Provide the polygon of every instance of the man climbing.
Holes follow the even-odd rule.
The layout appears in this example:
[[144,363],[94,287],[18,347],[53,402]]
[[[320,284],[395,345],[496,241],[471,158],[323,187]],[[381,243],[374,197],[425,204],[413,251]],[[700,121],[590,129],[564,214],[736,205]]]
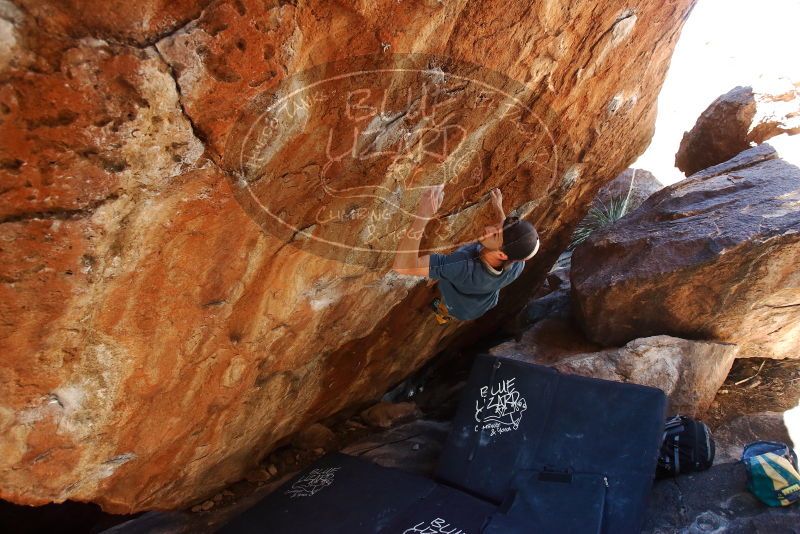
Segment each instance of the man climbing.
[[419,256],[419,247],[423,232],[429,220],[435,215],[442,203],[444,195],[443,186],[435,186],[423,193],[410,229],[400,241],[392,269],[399,274],[425,276],[437,280],[440,294],[432,303],[437,322],[444,324],[454,319],[469,320],[478,318],[497,304],[500,289],[514,281],[522,272],[525,262],[536,254],[539,248],[539,236],[533,225],[516,217],[506,217],[502,205],[502,194],[498,188],[491,191],[491,201],[497,216],[498,223],[486,227],[477,241],[464,245],[449,255],[435,254]]

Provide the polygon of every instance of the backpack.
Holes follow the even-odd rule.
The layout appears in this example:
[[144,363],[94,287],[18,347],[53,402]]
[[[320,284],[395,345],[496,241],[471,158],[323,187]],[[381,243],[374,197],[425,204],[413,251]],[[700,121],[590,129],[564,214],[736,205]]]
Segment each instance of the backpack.
[[764,441],[756,441],[745,446],[741,461],[745,466],[747,474],[747,488],[760,500],[770,506],[786,506],[800,500],[800,474],[797,470],[797,457],[792,449],[784,443]]
[[673,477],[679,474],[706,470],[712,466],[715,453],[715,445],[709,429],[704,423],[697,421],[686,416],[677,415],[666,420],[661,449],[658,458],[656,477],[660,478]]

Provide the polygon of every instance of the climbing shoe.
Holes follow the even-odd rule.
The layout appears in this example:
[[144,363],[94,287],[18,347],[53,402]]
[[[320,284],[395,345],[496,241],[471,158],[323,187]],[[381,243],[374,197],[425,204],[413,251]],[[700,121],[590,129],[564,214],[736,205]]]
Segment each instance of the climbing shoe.
[[443,325],[448,323],[453,320],[453,317],[449,315],[449,311],[444,303],[439,297],[433,299],[431,303],[431,307],[434,313],[436,320],[438,324]]

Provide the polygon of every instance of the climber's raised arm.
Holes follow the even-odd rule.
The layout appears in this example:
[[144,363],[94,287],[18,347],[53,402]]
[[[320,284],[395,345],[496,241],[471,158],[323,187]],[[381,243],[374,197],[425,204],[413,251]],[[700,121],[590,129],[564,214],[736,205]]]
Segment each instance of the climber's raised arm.
[[410,228],[404,233],[399,243],[392,269],[400,274],[423,276],[429,276],[430,255],[419,256],[419,248],[423,233],[428,222],[437,212],[442,203],[444,194],[444,185],[438,185],[424,191],[422,195]]
[[493,188],[490,193],[491,197],[491,201],[494,209],[498,217],[498,221],[502,224],[504,223],[506,216],[502,206],[503,202],[503,198],[502,193],[499,188]]

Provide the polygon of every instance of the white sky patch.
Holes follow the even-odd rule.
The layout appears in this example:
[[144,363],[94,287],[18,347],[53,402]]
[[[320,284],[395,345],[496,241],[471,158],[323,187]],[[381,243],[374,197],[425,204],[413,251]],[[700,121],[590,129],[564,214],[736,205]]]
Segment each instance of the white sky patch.
[[671,61],[669,70],[659,97],[655,134],[646,152],[631,166],[648,170],[667,186],[686,177],[673,164],[683,133],[691,129],[699,116],[715,99],[737,86],[759,85],[762,79],[785,77],[795,81],[800,80],[800,62],[792,51],[797,49],[797,22],[800,18],[800,0],[773,0],[756,4],[745,0],[703,0],[697,3],[685,24]]
[[794,165],[800,166],[800,135],[789,136],[788,134],[783,134],[765,141],[775,148],[781,158]]
[[795,449],[796,448],[800,447],[800,403],[798,406],[786,411],[783,416],[784,424],[792,441]]

